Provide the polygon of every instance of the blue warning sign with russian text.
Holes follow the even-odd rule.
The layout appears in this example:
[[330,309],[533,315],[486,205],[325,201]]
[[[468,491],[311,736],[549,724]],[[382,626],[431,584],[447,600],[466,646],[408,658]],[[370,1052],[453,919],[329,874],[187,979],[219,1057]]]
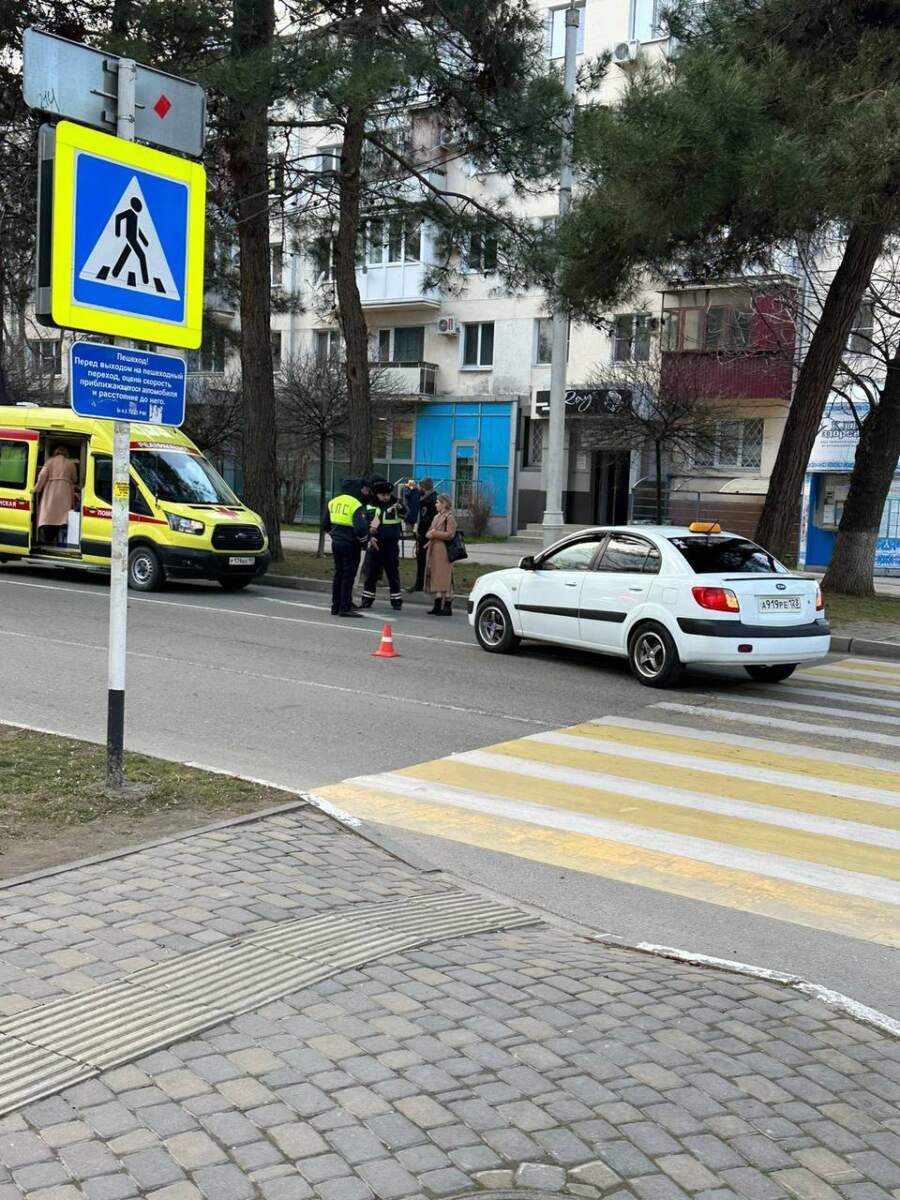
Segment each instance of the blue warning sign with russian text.
[[168,426],[180,426],[185,418],[186,364],[178,357],[95,343],[77,342],[70,347],[70,406],[80,416]]

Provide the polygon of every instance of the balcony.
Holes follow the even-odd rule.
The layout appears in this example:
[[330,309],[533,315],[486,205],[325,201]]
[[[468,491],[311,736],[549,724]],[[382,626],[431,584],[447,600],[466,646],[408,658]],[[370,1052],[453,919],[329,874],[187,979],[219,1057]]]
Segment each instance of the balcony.
[[373,392],[376,397],[391,400],[406,400],[424,397],[433,397],[436,393],[437,364],[425,362],[381,362],[370,364]]
[[755,351],[728,353],[709,351],[686,350],[662,352],[661,387],[673,393],[686,389],[710,399],[735,400],[772,400],[789,402],[792,388],[793,367],[790,354],[780,350],[775,352]]
[[425,277],[429,268],[426,264],[419,262],[404,262],[379,265],[370,265],[357,271],[357,282],[363,307],[368,310],[427,309],[439,309],[442,303],[437,289],[425,288]]

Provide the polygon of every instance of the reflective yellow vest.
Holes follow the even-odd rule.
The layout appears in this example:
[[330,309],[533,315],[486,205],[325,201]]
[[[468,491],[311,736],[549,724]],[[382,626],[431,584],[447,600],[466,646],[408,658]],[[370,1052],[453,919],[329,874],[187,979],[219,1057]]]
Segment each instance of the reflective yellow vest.
[[332,499],[328,504],[328,511],[333,525],[338,525],[352,527],[354,514],[362,507],[361,502],[356,498],[347,494],[342,494]]

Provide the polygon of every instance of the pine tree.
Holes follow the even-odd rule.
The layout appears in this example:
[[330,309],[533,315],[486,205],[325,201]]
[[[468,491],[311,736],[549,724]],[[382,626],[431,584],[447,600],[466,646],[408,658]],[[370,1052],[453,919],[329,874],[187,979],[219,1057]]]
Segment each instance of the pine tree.
[[844,232],[844,250],[802,365],[757,534],[774,553],[789,560],[795,558],[802,481],[821,418],[859,303],[886,238],[900,221],[900,29],[892,0],[710,0],[705,6],[672,15],[672,27],[682,40],[682,54],[665,68],[640,70],[616,108],[586,114],[577,145],[586,188],[559,240],[565,257],[563,289],[578,312],[593,317],[629,293],[647,273],[697,280],[775,266],[780,252],[801,242],[810,250],[837,230]]

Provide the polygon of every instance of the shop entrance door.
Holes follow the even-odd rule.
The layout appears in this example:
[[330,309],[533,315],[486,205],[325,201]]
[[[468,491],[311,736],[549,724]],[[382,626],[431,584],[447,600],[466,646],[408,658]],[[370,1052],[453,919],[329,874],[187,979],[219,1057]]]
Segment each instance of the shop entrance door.
[[592,483],[593,521],[599,525],[618,525],[627,524],[630,468],[630,451],[596,450],[592,455]]

